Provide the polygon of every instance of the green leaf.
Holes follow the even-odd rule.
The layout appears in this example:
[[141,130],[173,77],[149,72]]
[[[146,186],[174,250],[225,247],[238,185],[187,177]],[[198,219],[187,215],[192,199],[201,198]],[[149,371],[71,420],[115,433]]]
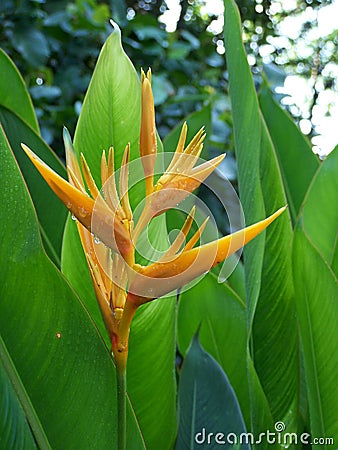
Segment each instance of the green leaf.
[[141,307],[138,311],[132,323],[129,347],[129,354],[127,368],[127,389],[134,408],[148,450],[166,449],[171,450],[176,436],[176,386],[174,366],[175,356],[175,298],[162,298]]
[[114,146],[115,152],[115,162],[119,168],[125,147],[129,142],[131,147],[131,160],[139,156],[140,106],[140,82],[136,72],[121,45],[120,29],[115,24],[115,29],[108,38],[101,51],[85,98],[75,133],[74,144],[78,156],[82,152],[85,156],[94,178],[98,183],[100,179],[100,166],[102,150],[108,151],[110,146]]
[[[265,394],[274,420],[286,419],[292,430],[295,426],[296,411],[294,406],[298,391],[298,361],[297,352],[298,344],[290,252],[291,230],[289,215],[285,213],[268,228],[265,234],[258,237],[244,249],[244,261],[247,295],[247,323],[249,334],[252,328],[250,351],[256,371]],[[286,203],[284,192],[276,155],[265,123],[260,112],[254,84],[241,38],[241,25],[238,10],[233,0],[225,0],[225,43],[233,117],[240,196],[247,222],[252,223],[260,220]],[[268,410],[263,415],[254,400],[254,387],[251,383],[252,429],[257,432],[271,429],[271,423],[264,423],[264,415],[268,418]],[[249,372],[249,379],[253,380]]]
[[265,82],[259,96],[259,102],[275,148],[279,163],[292,219],[295,222],[306,192],[315,173],[319,166],[319,161],[312,151],[310,144],[306,137],[302,134],[287,112],[280,107],[273,98],[272,93]]
[[332,267],[337,243],[337,235],[338,209],[334,206],[336,203],[338,188],[338,147],[332,151],[321,165],[313,180],[305,198],[302,213],[302,219],[303,227],[312,242],[327,263]]
[[[255,424],[261,422],[269,425],[273,429],[269,406],[252,363],[250,355],[246,358],[246,315],[245,306],[242,299],[227,285],[218,283],[215,276],[210,273],[205,276],[198,284],[191,289],[182,293],[180,298],[177,324],[179,349],[184,356],[190,341],[200,326],[199,337],[203,346],[216,360],[227,374],[237,396],[247,427],[251,429],[251,421]],[[249,394],[249,385],[251,395],[255,402],[256,408],[250,411]]]
[[209,272],[196,286],[180,294],[177,323],[178,341],[180,352],[185,355],[192,338],[200,326],[199,338],[205,350],[214,357],[226,373],[235,391],[244,416],[249,424],[250,412],[248,402],[248,385],[246,381],[246,363],[245,359],[246,349],[246,316],[245,305],[242,299],[224,283],[218,283],[216,277]]
[[[52,448],[92,448],[93,442],[100,448],[111,448],[116,438],[116,393],[115,372],[112,360],[85,309],[65,280],[43,251],[38,231],[38,226],[32,203],[5,136],[1,129],[0,136],[0,189],[1,201],[0,220],[3,225],[0,252],[1,269],[0,274],[0,293],[1,301],[0,326],[2,339],[42,427]],[[143,448],[142,439],[130,407],[128,411],[129,448]],[[10,375],[11,384],[15,384],[17,380]],[[32,419],[25,410],[28,422],[32,423]],[[31,429],[36,436],[37,430]]]
[[0,104],[16,114],[18,116],[39,134],[39,127],[31,99],[29,95],[24,81],[16,67],[6,53],[0,48],[0,71],[1,75],[0,92]]
[[[241,37],[241,24],[238,10],[233,0],[224,0],[225,14],[224,35],[227,65],[229,76],[229,85],[232,107],[238,174],[238,178],[240,198],[247,222],[254,223],[262,219],[266,214],[260,181],[259,169],[261,134],[261,119],[258,112],[258,103],[250,70],[247,64],[246,56]],[[264,234],[260,234],[253,242],[248,244],[245,249],[246,279],[248,306],[248,325],[251,326],[259,293],[260,286],[261,270],[263,262],[264,244]],[[245,89],[245,97],[243,94]]]
[[51,190],[32,164],[24,152],[21,147],[21,142],[27,145],[52,168],[62,176],[65,176],[65,169],[59,160],[47,145],[34,130],[33,130],[20,118],[16,114],[1,106],[0,107],[0,120],[27,184],[29,188],[38,216],[41,234],[43,239],[44,246],[50,258],[60,267],[61,245],[62,241],[63,230],[67,214],[67,210],[63,204]]
[[[27,395],[22,387],[21,383],[0,336],[0,396],[1,400],[0,407],[0,442],[1,448],[5,448],[14,450],[18,450],[23,448],[28,450],[37,448],[29,424],[26,419],[23,405],[28,403],[26,399]],[[43,447],[43,443],[40,439],[40,446]],[[18,398],[16,396],[18,392]]]
[[[297,328],[290,247],[292,238],[290,218],[286,212],[274,223],[267,229],[261,280],[260,293],[253,324],[251,348],[255,367],[275,420],[285,420],[291,429],[289,413],[298,395],[298,343]],[[280,178],[277,161],[265,124],[262,121],[260,176],[264,203],[267,211],[276,210],[277,206],[286,203]],[[291,415],[296,420],[296,413],[293,408]],[[294,421],[293,426],[297,425]]]
[[[294,276],[301,341],[304,362],[305,380],[308,398],[311,436],[333,438],[335,443],[338,441],[338,413],[337,409],[338,389],[337,379],[338,373],[338,334],[337,330],[338,312],[337,306],[338,290],[337,279],[327,263],[322,257],[301,223],[296,228],[293,243],[293,258]],[[331,445],[314,445],[313,448],[331,448]]]
[[[174,301],[170,299],[163,299],[141,308],[132,322],[129,350],[127,377],[127,390],[148,449],[157,449],[159,445],[164,449],[171,447],[176,433],[176,384],[174,375],[175,329],[175,314]],[[140,105],[140,83],[134,68],[121,47],[120,33],[116,25],[115,29],[109,37],[102,49],[82,108],[74,139],[75,148],[78,153],[83,152],[96,180],[100,180],[100,165],[102,150],[114,145],[116,152],[115,162],[117,169],[120,165],[125,146],[129,141],[131,145],[131,160],[139,157]],[[78,293],[88,309],[100,330],[102,330],[102,320],[95,305],[95,299],[79,240],[74,238],[74,228],[68,223],[63,245],[62,265],[67,278]],[[151,226],[149,233],[155,235],[157,249],[167,245],[167,234],[158,231],[165,230],[164,216],[158,218],[162,222],[156,226]],[[129,194],[132,206],[140,198],[144,191],[144,186],[140,183],[135,185]],[[131,165],[129,170],[131,179],[142,167],[136,161],[136,169]]]
[[248,444],[240,444],[240,439],[236,439],[240,434],[246,432],[245,426],[240,408],[234,391],[225,373],[219,365],[201,346],[195,334],[185,358],[180,376],[179,391],[179,430],[176,445],[176,450],[206,448],[211,444],[211,448],[215,448],[221,445],[228,444],[225,448],[233,448],[250,449]]
[[[229,276],[226,281],[227,283],[230,287],[232,289],[242,298],[244,302],[246,301],[245,282],[244,266],[242,262],[238,261],[237,265],[233,271]],[[234,260],[238,256],[233,254],[232,259]],[[231,256],[229,258],[231,261]]]

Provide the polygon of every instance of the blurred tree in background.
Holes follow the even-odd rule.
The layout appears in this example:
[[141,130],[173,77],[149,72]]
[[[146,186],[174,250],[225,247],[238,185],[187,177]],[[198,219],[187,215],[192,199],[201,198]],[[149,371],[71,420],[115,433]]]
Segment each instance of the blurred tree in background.
[[[55,1],[33,0],[2,0],[0,6],[0,32],[1,46],[15,62],[23,75],[33,98],[44,139],[61,155],[63,151],[61,140],[62,125],[66,125],[72,134],[99,50],[111,29],[108,19],[113,18],[121,27],[124,47],[137,68],[152,68],[155,75],[153,80],[159,132],[163,138],[182,118],[199,110],[210,116],[208,148],[211,153],[231,151],[232,145],[230,115],[223,112],[230,109],[227,93],[227,75],[224,62],[224,46],[222,38],[222,1],[191,0],[187,1],[125,0],[101,1],[97,0]],[[263,66],[270,83],[283,103],[300,124],[303,131],[313,137],[317,133],[315,112],[320,103],[322,93],[328,93],[325,114],[329,115],[334,99],[332,93],[336,90],[338,66],[336,47],[338,40],[338,30],[330,31],[324,36],[312,32],[318,25],[319,15],[331,2],[316,0],[265,1],[238,0],[244,26],[243,32],[250,64],[259,86]],[[287,73],[305,78],[310,84],[310,93],[300,107],[282,90]],[[227,163],[228,177],[235,178],[234,161],[229,157]],[[292,31],[287,37],[283,32],[283,26],[293,18]],[[213,12],[211,4],[217,7]]]

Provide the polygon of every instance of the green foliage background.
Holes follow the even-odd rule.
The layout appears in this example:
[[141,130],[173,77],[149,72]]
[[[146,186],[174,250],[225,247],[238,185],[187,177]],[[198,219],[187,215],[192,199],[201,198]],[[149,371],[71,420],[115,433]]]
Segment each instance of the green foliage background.
[[[113,0],[109,1],[89,0],[68,1],[3,0],[0,5],[0,38],[2,47],[14,61],[23,76],[32,96],[44,139],[59,155],[63,154],[60,130],[65,123],[73,135],[84,96],[101,46],[111,31],[108,21],[112,17],[123,30],[123,46],[137,69],[151,67],[156,75],[154,84],[158,129],[162,139],[182,118],[209,104],[212,110],[212,131],[209,135],[210,153],[233,149],[229,100],[225,94],[229,78],[224,68],[224,57],[216,51],[218,46],[224,50],[222,33],[216,35],[207,28],[217,17],[204,13],[202,0],[181,1],[181,11],[175,32],[167,32],[163,23],[159,20],[168,7],[162,0]],[[243,36],[247,53],[253,57],[252,68],[257,84],[261,82],[262,62],[266,62],[266,72],[273,87],[284,85],[285,73],[294,73],[314,80],[313,98],[309,102],[307,116],[311,120],[313,108],[317,105],[319,90],[335,91],[337,84],[329,65],[337,64],[337,54],[334,50],[338,32],[307,42],[307,33],[317,25],[316,18],[303,20],[298,40],[309,46],[310,52],[307,58],[298,55],[296,49],[297,39],[285,36],[283,45],[275,44],[269,38],[278,36],[278,26],[285,17],[299,16],[308,8],[313,8],[315,18],[321,8],[331,1],[311,0],[296,0],[293,10],[273,12],[269,1],[237,0],[243,23]],[[270,57],[263,59],[259,49],[268,42],[270,46]],[[298,121],[304,113],[291,104],[291,112]],[[234,178],[234,165],[228,157],[227,170]],[[314,123],[310,136],[316,133]]]
[[[164,134],[186,115],[191,134],[203,123],[210,132],[206,147],[209,155],[229,147],[237,164],[236,183],[247,223],[256,222],[287,203],[290,210],[244,249],[244,258],[230,279],[219,284],[216,271],[206,275],[201,282],[181,295],[178,306],[175,298],[159,299],[140,309],[132,325],[128,371],[128,449],[198,449],[194,437],[204,426],[213,433],[249,430],[255,434],[274,429],[275,422],[283,421],[288,432],[335,439],[335,443],[312,444],[312,448],[335,448],[338,439],[337,390],[338,345],[337,320],[337,211],[334,207],[337,189],[337,148],[322,162],[311,152],[311,147],[288,114],[280,108],[271,92],[271,80],[266,77],[258,82],[257,73],[248,65],[238,11],[233,0],[225,0],[224,57],[215,53],[211,34],[206,29],[207,18],[199,16],[198,4],[193,4],[194,21],[181,20],[175,33],[169,34],[157,25],[162,3],[134,3],[112,2],[113,15],[123,26],[123,48],[119,30],[115,28],[104,44],[75,131],[76,152],[84,151],[96,178],[102,148],[114,143],[118,154],[129,139],[133,159],[138,154],[139,108],[138,75],[123,49],[129,53],[136,67],[152,65],[159,113],[160,132]],[[60,154],[59,136],[63,122],[70,126],[76,119],[75,111],[89,80],[100,45],[108,35],[107,19],[111,14],[108,3],[84,2],[5,2],[1,3],[3,45],[24,74],[24,80],[5,51],[0,53],[1,82],[0,87],[0,183],[2,236],[0,243],[0,397],[0,447],[8,449],[34,448],[47,449],[110,449],[116,437],[115,369],[108,350],[79,240],[66,210],[45,185],[23,153],[19,143],[23,141],[62,176],[66,175],[62,164],[42,138],[26,83],[37,107],[42,131]],[[245,21],[263,20],[244,3],[240,8]],[[164,149],[171,149],[178,131],[175,127],[164,140]],[[278,443],[263,443],[252,448],[282,448]],[[165,244],[166,235],[155,231],[159,246]],[[126,15],[130,7],[136,15],[126,20]],[[184,364],[174,360],[176,349]],[[97,134],[98,123],[104,131]]]

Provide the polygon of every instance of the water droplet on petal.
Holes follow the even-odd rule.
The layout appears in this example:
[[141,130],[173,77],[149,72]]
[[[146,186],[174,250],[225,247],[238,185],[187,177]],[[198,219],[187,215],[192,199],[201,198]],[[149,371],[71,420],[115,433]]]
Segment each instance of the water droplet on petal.
[[95,244],[101,244],[101,240],[96,236],[94,236],[94,240]]
[[87,210],[83,207],[79,208],[78,212],[79,214],[82,218],[86,217],[88,213],[87,214]]
[[72,220],[76,221],[77,219],[75,215],[73,213],[71,217],[72,219]]

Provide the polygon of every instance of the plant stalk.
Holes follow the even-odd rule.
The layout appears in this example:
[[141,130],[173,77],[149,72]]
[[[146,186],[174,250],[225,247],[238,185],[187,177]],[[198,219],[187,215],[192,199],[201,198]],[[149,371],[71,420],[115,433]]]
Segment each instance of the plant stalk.
[[118,415],[117,420],[118,418],[118,450],[126,450],[126,367],[118,367],[118,365],[116,369],[117,379],[117,397]]
[[117,384],[118,428],[118,450],[126,450],[126,371],[128,355],[128,346],[130,327],[131,322],[138,306],[127,300],[124,307],[124,308],[121,320],[118,325],[118,329],[116,334],[113,334],[112,341],[112,351],[114,358],[116,368]]

